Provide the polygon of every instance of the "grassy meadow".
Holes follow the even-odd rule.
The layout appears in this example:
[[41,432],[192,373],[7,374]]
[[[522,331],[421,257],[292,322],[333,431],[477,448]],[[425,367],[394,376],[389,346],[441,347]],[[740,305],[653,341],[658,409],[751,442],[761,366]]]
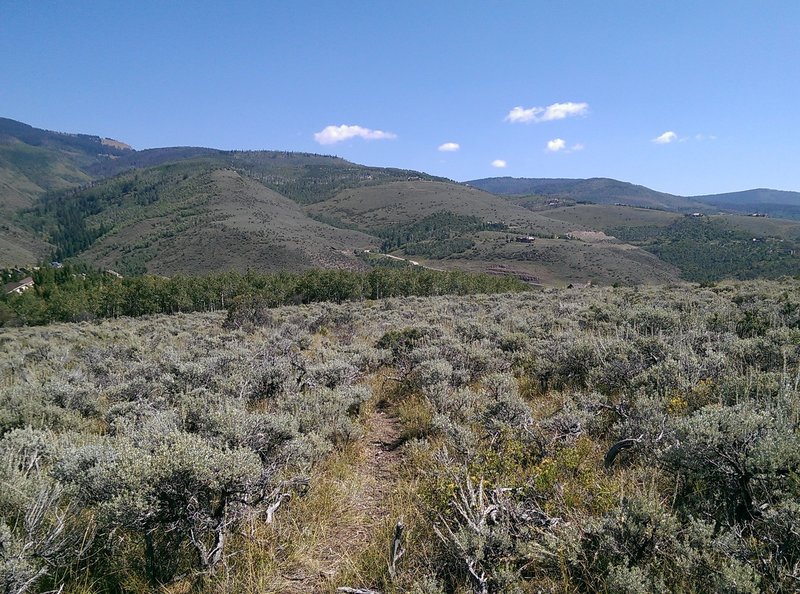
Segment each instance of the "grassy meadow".
[[514,294],[399,298],[267,308],[247,300],[220,312],[149,316],[5,329],[0,336],[0,578],[5,592],[334,592],[339,588],[386,593],[794,592],[800,581],[800,282],[788,280],[629,288],[550,289]]

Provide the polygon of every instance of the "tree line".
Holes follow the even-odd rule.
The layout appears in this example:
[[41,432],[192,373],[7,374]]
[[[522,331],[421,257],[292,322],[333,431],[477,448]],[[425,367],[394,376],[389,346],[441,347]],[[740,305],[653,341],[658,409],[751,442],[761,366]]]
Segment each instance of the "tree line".
[[415,268],[399,269],[377,268],[367,273],[341,270],[313,270],[300,273],[285,272],[273,274],[226,272],[200,276],[175,276],[170,278],[148,275],[119,278],[110,274],[69,265],[59,269],[42,267],[32,273],[36,286],[20,294],[3,295],[0,299],[0,325],[10,326],[47,324],[53,322],[87,321],[98,318],[213,311],[227,309],[248,299],[256,299],[261,306],[268,307],[326,301],[337,302],[380,299],[390,297],[511,292],[525,290],[528,286],[516,278],[452,271],[444,272]]

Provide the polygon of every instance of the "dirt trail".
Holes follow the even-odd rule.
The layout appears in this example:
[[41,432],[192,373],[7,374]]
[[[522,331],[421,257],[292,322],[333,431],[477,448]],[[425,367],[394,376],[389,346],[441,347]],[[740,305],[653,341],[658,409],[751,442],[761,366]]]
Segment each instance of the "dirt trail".
[[[385,254],[377,252],[373,252],[374,254],[395,260],[407,262],[413,266],[435,271],[444,272],[445,270],[440,268],[436,268],[421,264],[417,261],[392,255],[390,254]],[[366,252],[370,252],[370,250],[365,250]]]
[[[399,420],[389,412],[378,409],[372,412],[367,422],[367,432],[363,439],[364,447],[356,467],[348,472],[350,480],[359,482],[360,486],[348,501],[348,512],[314,548],[309,559],[290,576],[285,574],[288,583],[279,591],[294,594],[330,591],[332,585],[338,586],[347,584],[333,583],[340,568],[345,564],[357,558],[389,516],[388,499],[392,492],[397,476],[397,466],[402,456],[399,446],[401,442],[401,432]],[[386,542],[387,554],[390,543]],[[349,477],[342,477],[343,482]]]
[[376,483],[375,487],[368,495],[365,502],[367,508],[371,508],[372,517],[383,516],[387,511],[382,505],[394,482],[397,474],[396,466],[400,459],[401,432],[399,420],[394,416],[382,410],[374,410],[371,416],[369,423],[370,430],[367,436],[367,450],[363,465],[363,471],[374,477]]

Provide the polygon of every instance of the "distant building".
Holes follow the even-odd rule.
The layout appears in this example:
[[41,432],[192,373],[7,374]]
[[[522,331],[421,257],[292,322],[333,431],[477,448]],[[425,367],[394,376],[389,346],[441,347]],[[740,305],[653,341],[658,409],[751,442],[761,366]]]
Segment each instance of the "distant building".
[[534,243],[536,238],[532,236],[519,236],[515,238],[516,243],[517,242],[524,243]]
[[123,276],[114,270],[108,269],[109,270],[105,270],[105,274],[117,278],[123,278]]
[[7,294],[15,293],[20,294],[34,286],[34,280],[29,276],[20,281],[16,282],[9,283],[3,286],[4,293]]
[[697,218],[699,218],[705,216],[703,213],[697,212],[695,212],[690,215],[691,216]]
[[57,261],[54,261],[50,264],[52,268],[59,269],[63,268],[63,264]]

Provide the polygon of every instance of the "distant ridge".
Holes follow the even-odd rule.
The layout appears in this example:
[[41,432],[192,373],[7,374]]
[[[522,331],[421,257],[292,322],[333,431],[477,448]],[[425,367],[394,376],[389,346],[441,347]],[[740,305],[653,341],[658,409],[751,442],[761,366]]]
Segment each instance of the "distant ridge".
[[567,198],[579,201],[600,204],[620,204],[685,212],[695,210],[704,210],[708,207],[691,199],[655,191],[643,186],[608,178],[571,179],[559,178],[523,178],[502,177],[473,180],[466,184],[500,195],[510,196],[537,195],[551,197]]
[[84,153],[91,154],[108,153],[106,154],[122,155],[132,150],[130,146],[117,140],[86,134],[59,132],[36,128],[27,124],[6,118],[0,118],[0,144],[6,144],[14,140],[36,147],[46,147],[60,149],[76,149]]
[[743,191],[726,193],[707,195],[694,196],[693,199],[714,204],[736,205],[741,204],[774,204],[791,205],[795,206],[800,205],[800,192],[778,190],[761,188]]
[[774,217],[800,220],[800,192],[786,191],[761,188],[751,190],[693,197],[692,199],[730,211],[745,214],[762,214]]
[[516,197],[530,195],[550,197],[567,198],[580,202],[588,202],[598,204],[619,204],[684,212],[716,212],[720,210],[743,214],[760,213],[779,218],[800,219],[800,192],[785,191],[762,188],[737,192],[696,196],[680,196],[656,191],[643,186],[608,178],[571,179],[567,178],[526,178],[496,177],[469,181],[465,184],[499,195]]
[[0,212],[13,210],[31,205],[35,199],[47,192],[61,190],[85,184],[98,177],[93,171],[104,164],[113,163],[135,152],[126,144],[116,140],[105,139],[95,135],[57,132],[35,128],[29,125],[6,118],[0,118],[0,208]]

